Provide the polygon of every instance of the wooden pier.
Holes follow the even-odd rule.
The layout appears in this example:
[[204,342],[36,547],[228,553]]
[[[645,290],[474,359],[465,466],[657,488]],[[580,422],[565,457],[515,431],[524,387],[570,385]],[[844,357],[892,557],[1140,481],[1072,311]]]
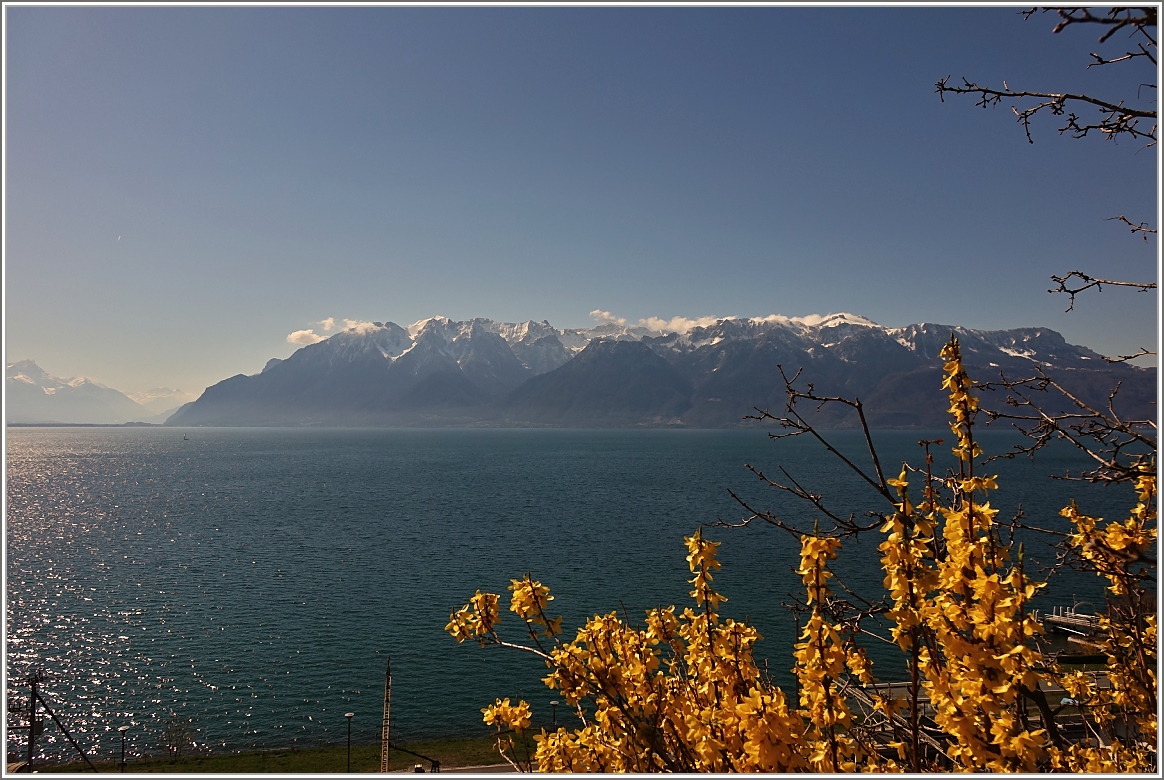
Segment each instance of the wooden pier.
[[1099,615],[1078,612],[1072,607],[1055,607],[1052,613],[1040,616],[1036,611],[1034,617],[1042,622],[1048,629],[1059,632],[1079,637],[1088,637],[1097,632],[1099,627]]
[[[897,757],[896,743],[911,733],[908,708],[910,682],[891,682],[866,686],[850,685],[844,691],[855,717],[854,730],[877,746],[878,751],[889,757]],[[1056,714],[1055,720],[1059,733],[1069,742],[1086,741],[1095,731],[1095,723],[1089,722],[1085,708],[1080,707],[1061,686],[1041,684],[1040,690]],[[918,691],[918,748],[927,761],[940,756],[948,758],[947,751],[953,743],[952,737],[941,730],[934,719],[934,708],[923,689]],[[1023,697],[1017,704],[1031,728],[1046,728],[1042,711]],[[1110,689],[1111,683],[1104,671],[1087,671],[1086,675],[1095,689]],[[888,713],[875,707],[877,698],[896,701],[898,706]]]

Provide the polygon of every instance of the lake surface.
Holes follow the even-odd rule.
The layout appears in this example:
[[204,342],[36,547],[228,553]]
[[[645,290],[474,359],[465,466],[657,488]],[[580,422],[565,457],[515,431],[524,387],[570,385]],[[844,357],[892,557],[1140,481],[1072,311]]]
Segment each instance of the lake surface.
[[[115,757],[121,745],[116,727],[127,724],[130,755],[162,751],[161,731],[174,712],[190,722],[198,745],[218,751],[291,744],[313,745],[346,739],[345,712],[354,712],[353,741],[378,742],[386,659],[393,672],[393,740],[486,733],[479,710],[496,697],[526,698],[538,724],[549,724],[554,694],[539,681],[546,671],[529,655],[456,643],[442,630],[450,613],[478,589],[504,593],[509,580],[528,572],[550,586],[567,627],[593,613],[624,609],[633,620],[652,605],[689,603],[683,538],[701,524],[745,516],[726,489],[790,518],[810,519],[810,509],[757,482],[745,462],[775,474],[777,465],[836,500],[842,512],[881,508],[872,494],[805,438],[771,442],[763,429],[727,431],[413,430],[15,428],[7,430],[6,626],[8,693],[35,668],[45,669],[44,693],[52,708],[90,755]],[[765,637],[759,648],[777,682],[788,682],[795,623],[782,603],[799,591],[796,541],[776,528],[755,525],[742,529],[709,529],[707,535],[723,542],[717,587],[728,597],[723,614],[753,621]],[[1057,450],[1036,461],[999,462],[1001,491],[992,502],[1010,512],[1021,502],[1027,515],[1047,527],[1066,527],[1056,512],[1073,496],[1095,515],[1120,516],[1134,503],[1130,490],[1049,481],[1045,475],[1086,465],[1074,451]],[[918,438],[945,438],[938,466],[950,463],[948,432],[891,431],[876,434],[885,467],[894,477],[903,457],[920,463]],[[842,576],[857,590],[880,593],[875,538],[843,550]],[[1092,578],[1059,583],[1042,606],[1100,599],[1101,588]],[[38,743],[42,756],[76,757],[51,723]],[[982,436],[987,452],[1001,452],[1017,435],[999,431]],[[856,432],[832,433],[846,451],[861,452]],[[501,622],[520,640],[515,617]],[[881,665],[882,678],[897,679],[896,669]]]

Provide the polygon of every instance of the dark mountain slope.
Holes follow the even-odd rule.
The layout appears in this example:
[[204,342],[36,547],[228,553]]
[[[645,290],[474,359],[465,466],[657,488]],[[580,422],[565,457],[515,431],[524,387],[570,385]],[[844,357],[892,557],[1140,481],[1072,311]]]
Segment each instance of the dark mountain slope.
[[691,387],[689,382],[666,361],[641,342],[598,340],[591,343],[571,361],[554,370],[531,379],[509,395],[500,408],[505,419],[512,423],[529,423],[560,426],[599,426],[665,425],[674,423],[690,405]]

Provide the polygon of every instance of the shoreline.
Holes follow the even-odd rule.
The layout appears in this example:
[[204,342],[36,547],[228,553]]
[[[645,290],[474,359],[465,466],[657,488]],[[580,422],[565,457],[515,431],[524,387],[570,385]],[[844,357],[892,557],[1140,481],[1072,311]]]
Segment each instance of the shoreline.
[[[254,774],[267,773],[333,774],[348,772],[347,744],[330,744],[317,747],[276,747],[217,754],[213,753],[185,755],[179,757],[159,756],[126,757],[124,772],[129,773]],[[479,773],[509,772],[512,768],[497,754],[495,737],[489,736],[418,740],[400,744],[391,751],[389,758],[389,773],[432,771],[430,760],[438,761],[440,772]],[[351,773],[380,773],[380,744],[351,744]],[[34,763],[34,771],[40,773],[76,773],[93,771],[82,761],[57,764]],[[99,772],[119,772],[121,768],[118,759],[91,760]],[[526,733],[527,740],[532,746],[532,730]]]

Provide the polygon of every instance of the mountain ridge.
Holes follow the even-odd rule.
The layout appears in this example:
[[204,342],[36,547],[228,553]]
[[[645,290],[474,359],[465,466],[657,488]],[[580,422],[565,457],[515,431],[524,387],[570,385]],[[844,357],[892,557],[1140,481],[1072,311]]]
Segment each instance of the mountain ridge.
[[[859,315],[839,313],[820,317],[726,318],[673,331],[610,321],[588,329],[556,329],[547,320],[504,323],[482,318],[458,321],[440,315],[403,327],[391,322],[365,322],[300,349],[284,360],[270,360],[258,374],[235,376],[214,385],[167,420],[168,425],[365,426],[469,425],[591,427],[733,427],[756,408],[782,410],[785,390],[777,367],[800,375],[822,394],[862,398],[871,424],[887,427],[934,427],[944,425],[946,402],[940,391],[940,349],[952,332],[961,339],[965,362],[975,379],[1019,378],[1039,368],[1064,379],[1092,403],[1103,405],[1112,387],[1122,382],[1120,403],[1130,415],[1155,417],[1155,369],[1110,363],[1087,347],[1068,344],[1061,334],[1043,326],[989,331],[927,322],[889,329]],[[818,421],[825,426],[855,425],[853,415],[829,409]],[[1001,405],[1004,399],[985,390],[984,405]]]

